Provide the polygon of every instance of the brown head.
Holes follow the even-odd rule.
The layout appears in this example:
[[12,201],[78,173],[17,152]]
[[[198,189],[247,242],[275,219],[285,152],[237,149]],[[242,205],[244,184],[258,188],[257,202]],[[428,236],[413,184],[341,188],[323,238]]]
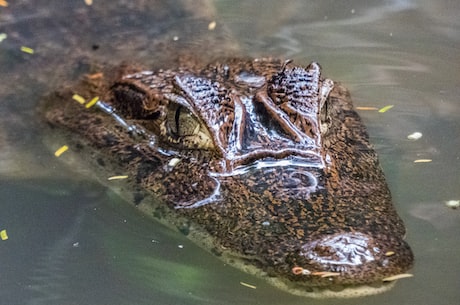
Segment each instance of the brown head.
[[[73,131],[84,135],[86,143],[105,153],[112,161],[136,178],[134,183],[143,187],[161,201],[151,208],[157,212],[168,206],[171,210],[162,214],[172,223],[177,223],[176,219],[186,220],[190,237],[234,265],[264,277],[276,285],[293,293],[314,296],[348,296],[374,293],[385,289],[384,280],[409,270],[413,261],[411,250],[403,240],[405,229],[392,204],[391,197],[376,155],[368,140],[367,132],[353,107],[347,90],[328,79],[322,79],[320,65],[313,63],[306,67],[295,67],[291,63],[271,59],[243,60],[232,59],[222,63],[213,63],[202,68],[184,67],[173,70],[133,71],[103,86],[104,90],[98,93],[114,113],[79,109],[77,105],[50,108],[46,116],[53,125],[63,125]],[[126,125],[142,131],[140,139],[125,127],[120,126],[120,118]]]

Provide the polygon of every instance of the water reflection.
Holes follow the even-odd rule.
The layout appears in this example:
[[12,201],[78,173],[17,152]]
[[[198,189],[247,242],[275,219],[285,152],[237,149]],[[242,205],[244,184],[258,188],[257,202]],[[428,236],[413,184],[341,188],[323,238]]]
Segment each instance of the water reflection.
[[[171,50],[184,54],[191,47],[201,46],[202,55],[223,55],[222,49],[247,55],[293,57],[299,62],[320,61],[328,78],[342,81],[351,89],[356,105],[381,107],[392,103],[396,107],[384,114],[369,112],[362,113],[381,158],[398,209],[408,226],[408,241],[414,248],[417,260],[413,279],[403,280],[391,291],[384,295],[353,301],[307,301],[312,304],[406,303],[455,304],[458,300],[458,241],[460,214],[444,206],[442,201],[459,198],[459,130],[460,56],[458,50],[460,38],[459,5],[450,1],[355,1],[346,2],[326,1],[292,1],[289,5],[272,1],[216,1],[217,10],[196,9],[197,14],[185,13],[180,7],[158,10],[141,0],[139,6],[121,1],[94,1],[94,7],[86,7],[83,1],[10,1],[8,8],[0,7],[0,30],[9,36],[0,43],[0,111],[4,114],[0,119],[0,162],[2,209],[0,215],[0,229],[7,228],[10,239],[0,242],[0,304],[150,304],[155,301],[164,304],[305,304],[305,299],[291,296],[273,289],[263,282],[224,265],[217,259],[194,246],[181,236],[145,218],[92,182],[75,188],[84,179],[57,165],[41,141],[34,109],[41,95],[66,80],[75,79],[91,65],[87,57],[111,63],[126,59],[153,65],[172,63],[170,43],[177,42]],[[217,37],[207,38],[209,21],[214,20],[230,29]],[[209,42],[213,39],[229,40],[235,38],[239,48]],[[416,131],[423,132],[423,138],[416,142],[406,140],[407,135]],[[412,160],[424,157],[432,159],[430,164],[414,164]],[[21,45],[34,48],[34,55],[20,52]],[[256,289],[241,286],[240,282],[254,284]],[[75,27],[76,19],[81,26]]]

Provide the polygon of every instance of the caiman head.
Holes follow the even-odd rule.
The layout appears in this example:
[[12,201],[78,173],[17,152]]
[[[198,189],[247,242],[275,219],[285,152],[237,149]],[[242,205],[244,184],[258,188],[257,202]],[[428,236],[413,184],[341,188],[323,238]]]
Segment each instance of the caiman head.
[[234,265],[265,278],[273,284],[292,293],[311,296],[354,296],[376,293],[389,288],[386,282],[403,276],[413,263],[412,251],[404,240],[405,229],[392,204],[391,197],[376,155],[368,140],[367,131],[353,108],[347,89],[328,79],[322,79],[320,65],[313,63],[306,67],[293,66],[291,62],[268,59],[244,60],[231,59],[222,63],[214,63],[199,69],[187,67],[170,70],[147,71],[137,70],[122,74],[113,81],[102,81],[103,85],[85,82],[71,91],[89,97],[99,95],[96,107],[86,109],[62,94],[57,97],[69,99],[48,107],[46,116],[51,125],[59,125],[81,135],[78,140],[100,152],[98,158],[111,161],[133,178],[136,187],[141,187],[158,199],[151,207],[155,216],[165,218],[170,223],[177,224],[176,219],[186,220],[188,236]]

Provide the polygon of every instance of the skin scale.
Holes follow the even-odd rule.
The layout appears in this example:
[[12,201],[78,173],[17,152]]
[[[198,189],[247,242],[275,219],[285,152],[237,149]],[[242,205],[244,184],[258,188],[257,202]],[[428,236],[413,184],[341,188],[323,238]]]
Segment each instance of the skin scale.
[[[120,171],[131,177],[130,183],[138,206],[160,220],[178,228],[192,239],[230,264],[262,277],[278,287],[295,294],[317,297],[346,297],[373,294],[386,290],[389,286],[383,279],[406,272],[413,265],[413,254],[404,239],[405,228],[395,209],[376,154],[369,142],[366,130],[353,107],[349,92],[342,86],[322,77],[320,65],[313,63],[304,67],[274,59],[229,59],[202,66],[192,64],[169,70],[147,71],[127,65],[106,70],[100,80],[86,79],[74,86],[54,93],[47,98],[44,115],[48,124],[59,132],[67,134],[71,145],[96,161],[99,171],[109,173]],[[75,92],[87,98],[100,96],[99,106],[87,109],[70,99]],[[101,105],[107,106],[110,110],[101,111]]]

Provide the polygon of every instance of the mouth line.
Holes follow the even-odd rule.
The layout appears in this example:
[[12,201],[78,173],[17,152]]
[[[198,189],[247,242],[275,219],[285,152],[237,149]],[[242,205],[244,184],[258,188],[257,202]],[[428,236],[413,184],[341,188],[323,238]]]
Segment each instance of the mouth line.
[[355,298],[379,294],[387,291],[394,287],[394,286],[398,279],[411,277],[411,274],[400,274],[391,277],[385,278],[381,280],[364,284],[332,284],[328,286],[319,287],[303,285],[302,283],[287,282],[274,278],[268,280],[273,285],[283,290],[298,296],[320,299],[331,298]]
[[294,149],[287,149],[275,152],[268,150],[257,150],[249,154],[247,154],[223,161],[226,163],[222,171],[211,172],[211,176],[220,177],[242,175],[246,174],[252,170],[260,170],[270,168],[293,167],[310,169],[315,168],[320,169],[324,167],[324,163],[319,155],[312,151],[300,152]]

